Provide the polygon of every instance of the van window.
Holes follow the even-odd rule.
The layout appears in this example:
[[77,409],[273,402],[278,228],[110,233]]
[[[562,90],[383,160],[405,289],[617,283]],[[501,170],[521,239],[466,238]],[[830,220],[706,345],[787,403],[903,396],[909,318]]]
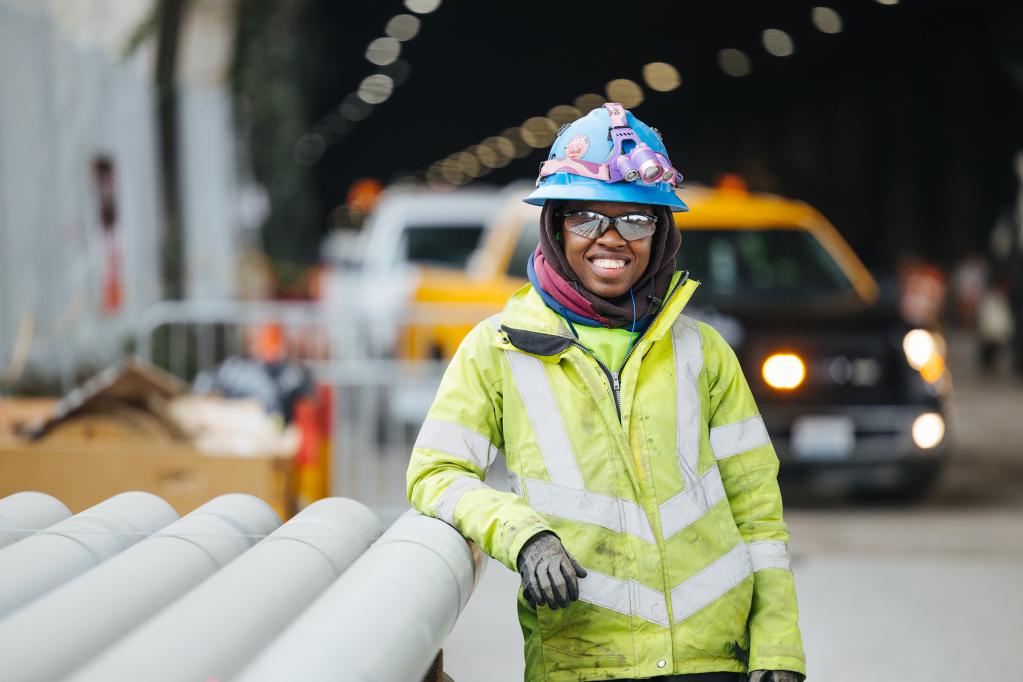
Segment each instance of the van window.
[[408,263],[441,266],[456,268],[464,268],[469,258],[478,246],[483,232],[483,225],[411,225],[403,231],[398,251],[399,259]]
[[527,262],[535,250],[539,241],[539,219],[531,218],[524,223],[509,262],[507,273],[508,277],[527,278]]

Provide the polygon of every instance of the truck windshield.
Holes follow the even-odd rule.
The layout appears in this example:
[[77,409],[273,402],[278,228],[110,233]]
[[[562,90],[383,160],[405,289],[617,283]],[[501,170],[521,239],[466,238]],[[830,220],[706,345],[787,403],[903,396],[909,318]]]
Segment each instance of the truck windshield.
[[464,225],[432,225],[418,224],[410,226],[403,231],[398,252],[405,262],[423,265],[433,265],[456,268],[464,268],[469,258],[478,246],[483,232],[483,225],[468,224]]
[[682,230],[682,244],[678,257],[679,267],[690,271],[691,276],[702,282],[703,295],[718,299],[752,299],[783,296],[793,298],[839,297],[854,293],[851,283],[834,260],[813,235],[801,229],[737,229]]

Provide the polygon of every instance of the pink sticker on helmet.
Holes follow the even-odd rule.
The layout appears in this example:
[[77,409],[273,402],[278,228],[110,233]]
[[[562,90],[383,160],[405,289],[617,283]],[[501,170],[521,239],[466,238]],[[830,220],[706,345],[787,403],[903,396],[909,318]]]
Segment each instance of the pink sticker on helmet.
[[565,150],[566,158],[574,160],[578,160],[588,151],[589,141],[587,135],[577,135],[566,144]]

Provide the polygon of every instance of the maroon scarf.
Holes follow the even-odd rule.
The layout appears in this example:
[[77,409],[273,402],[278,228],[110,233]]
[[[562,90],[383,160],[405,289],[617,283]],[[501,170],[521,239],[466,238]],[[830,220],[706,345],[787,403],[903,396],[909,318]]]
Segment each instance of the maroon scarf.
[[[604,299],[584,288],[568,263],[560,241],[561,222],[555,215],[560,207],[554,202],[545,202],[541,215],[540,243],[534,255],[533,266],[542,289],[571,311],[595,321],[606,327],[621,328],[633,323],[632,299],[628,292],[613,299]],[[631,289],[635,300],[635,319],[642,319],[658,310],[669,287],[676,265],[676,255],[682,241],[670,208],[655,205],[655,213],[659,218],[657,230],[653,236],[650,259],[647,270]]]

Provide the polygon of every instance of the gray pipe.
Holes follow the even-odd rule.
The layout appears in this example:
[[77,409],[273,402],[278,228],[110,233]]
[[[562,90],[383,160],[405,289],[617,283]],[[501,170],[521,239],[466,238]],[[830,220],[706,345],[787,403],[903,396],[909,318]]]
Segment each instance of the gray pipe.
[[86,665],[71,678],[74,682],[108,682],[112,680],[143,680],[150,682],[225,680],[249,661],[362,554],[381,533],[378,519],[367,507],[351,499],[331,498],[315,502],[250,550]]
[[19,492],[0,499],[0,549],[27,537],[37,531],[46,528],[71,516],[70,510],[57,498],[41,492]]
[[128,548],[157,530],[176,520],[178,516],[170,505],[157,496],[143,492],[129,492],[116,495],[72,517],[0,550],[0,619]]
[[63,677],[244,552],[279,525],[278,517],[265,502],[251,495],[229,494],[214,499],[140,543],[24,607],[0,623],[0,680],[7,682],[48,681]]
[[241,682],[278,682],[282,680],[368,682],[420,682],[465,605],[484,567],[485,557],[453,528],[444,522],[410,511],[401,517],[368,551],[282,633],[238,678]]

